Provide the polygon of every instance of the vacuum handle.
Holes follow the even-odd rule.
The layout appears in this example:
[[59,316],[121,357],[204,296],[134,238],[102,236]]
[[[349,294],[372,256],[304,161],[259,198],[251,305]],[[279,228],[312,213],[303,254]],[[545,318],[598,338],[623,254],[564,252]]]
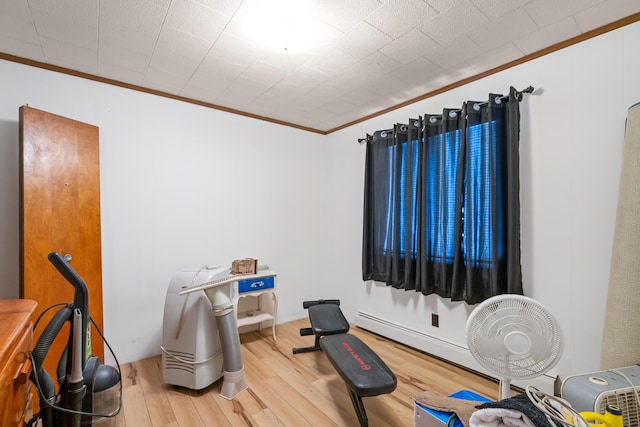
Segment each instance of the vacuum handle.
[[51,252],[48,256],[49,260],[54,266],[63,276],[68,281],[72,284],[76,290],[84,294],[88,294],[86,283],[84,281],[70,265],[64,258],[63,256],[56,252]]
[[[71,266],[65,258],[55,251],[48,254],[48,259],[61,274],[75,289],[74,296],[73,309],[80,309],[82,320],[82,348],[86,350],[85,361],[91,352],[90,346],[89,329],[89,321],[90,317],[89,310],[89,300],[88,289],[85,282]],[[84,369],[84,360],[82,366]]]

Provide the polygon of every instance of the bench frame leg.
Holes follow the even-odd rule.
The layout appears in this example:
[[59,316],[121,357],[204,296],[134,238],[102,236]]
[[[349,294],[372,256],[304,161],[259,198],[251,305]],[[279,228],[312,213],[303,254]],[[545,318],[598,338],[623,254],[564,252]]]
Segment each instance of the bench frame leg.
[[368,418],[366,412],[366,410],[361,397],[354,392],[349,388],[347,387],[348,392],[352,402],[357,415],[361,427],[368,427]]
[[315,341],[314,346],[309,347],[295,348],[292,349],[293,354],[306,353],[308,352],[321,351],[321,348],[319,344],[320,336],[315,335]]

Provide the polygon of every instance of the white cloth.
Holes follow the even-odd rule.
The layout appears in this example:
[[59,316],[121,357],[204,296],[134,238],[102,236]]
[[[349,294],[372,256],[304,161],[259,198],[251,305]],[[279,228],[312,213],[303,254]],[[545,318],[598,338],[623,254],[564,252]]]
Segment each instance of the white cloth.
[[486,408],[484,409],[480,409],[472,413],[469,421],[470,427],[535,427],[535,424],[525,415],[522,412],[515,410],[503,408]]

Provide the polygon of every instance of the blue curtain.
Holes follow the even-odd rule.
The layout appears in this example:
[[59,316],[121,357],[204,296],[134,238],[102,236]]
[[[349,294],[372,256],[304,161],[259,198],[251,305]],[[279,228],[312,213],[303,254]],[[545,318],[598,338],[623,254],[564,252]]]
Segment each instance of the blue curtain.
[[508,293],[522,294],[520,255],[519,152],[519,102],[523,94],[511,88],[509,96],[490,94],[487,102],[468,101],[459,109],[444,109],[442,114],[428,114],[392,128],[375,132],[367,142],[365,173],[362,279],[380,281],[399,289],[418,291],[426,295],[434,293],[454,301],[463,300],[472,305],[497,294]]

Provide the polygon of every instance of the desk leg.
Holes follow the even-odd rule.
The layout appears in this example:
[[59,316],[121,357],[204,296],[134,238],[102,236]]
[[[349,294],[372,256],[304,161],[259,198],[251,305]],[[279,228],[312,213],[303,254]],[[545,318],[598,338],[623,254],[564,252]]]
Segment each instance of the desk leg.
[[273,301],[273,309],[272,330],[272,334],[274,342],[276,341],[276,328],[275,330],[276,324],[277,303],[277,295],[275,291],[272,291],[271,294]]

